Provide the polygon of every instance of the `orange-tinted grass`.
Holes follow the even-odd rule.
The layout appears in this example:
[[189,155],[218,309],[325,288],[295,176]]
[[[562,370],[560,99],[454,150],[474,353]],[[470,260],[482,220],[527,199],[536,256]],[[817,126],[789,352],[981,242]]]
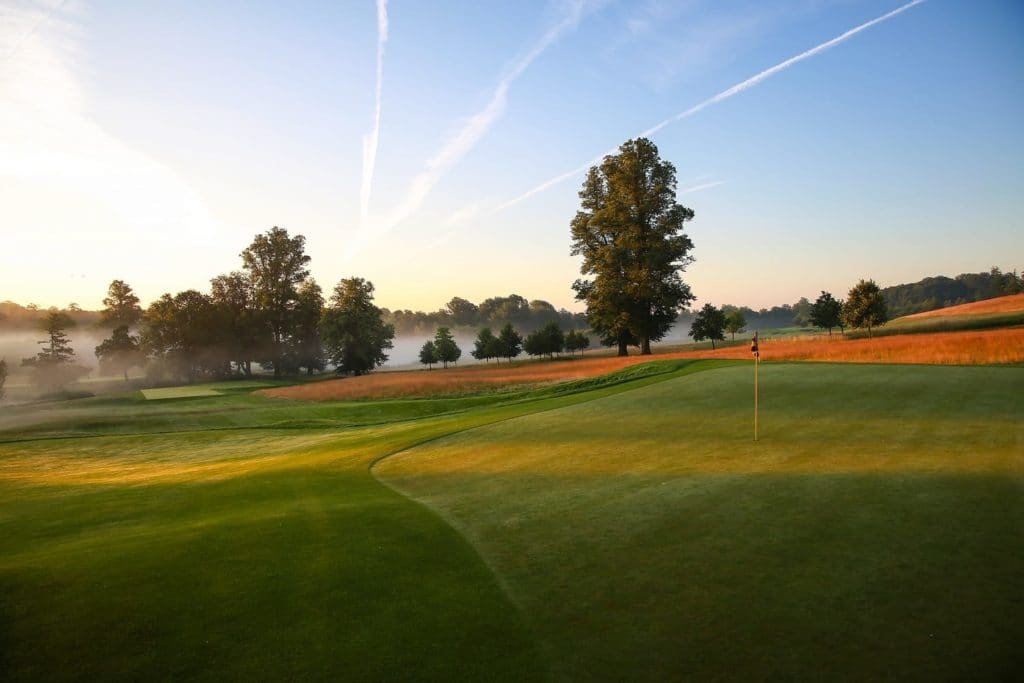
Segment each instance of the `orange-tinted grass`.
[[255,392],[265,395],[303,400],[330,400],[392,398],[420,398],[471,393],[498,387],[549,384],[586,378],[604,374],[632,365],[653,360],[649,357],[631,356],[626,358],[608,357],[511,364],[489,364],[458,368],[386,372],[280,388],[268,389]]
[[[650,360],[695,358],[750,359],[749,346],[743,345],[709,350],[683,351],[651,356],[608,357],[509,365],[489,365],[458,368],[380,373],[294,386],[262,390],[256,393],[277,397],[304,400],[334,400],[400,398],[421,398],[464,394],[502,387],[540,385],[589,378]],[[1024,362],[1024,327],[991,330],[890,336],[871,339],[846,339],[838,335],[831,337],[799,337],[761,342],[762,359],[767,360],[795,360],[872,363],[989,364]]]
[[972,315],[1024,311],[1024,293],[1022,293],[948,307],[906,316],[902,319],[913,319],[943,316],[964,315]]
[[[783,360],[870,363],[911,363],[953,365],[1024,363],[1024,328],[1004,328],[991,330],[889,336],[864,339],[845,339],[837,335],[833,337],[808,337],[766,341],[760,344],[763,360]],[[749,349],[744,346],[673,354],[677,357],[708,358],[750,358]]]

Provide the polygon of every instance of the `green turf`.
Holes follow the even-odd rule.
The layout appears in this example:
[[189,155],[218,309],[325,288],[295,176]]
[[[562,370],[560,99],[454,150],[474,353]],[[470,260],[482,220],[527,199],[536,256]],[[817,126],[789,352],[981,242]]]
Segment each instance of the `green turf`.
[[1005,680],[1022,671],[1024,584],[1024,370],[888,366],[762,365],[762,441],[753,444],[750,426],[751,378],[747,366],[704,373],[564,409],[516,419],[442,439],[384,460],[375,470],[385,481],[436,509],[475,544],[526,614],[555,680],[807,680]]
[[141,390],[143,397],[148,400],[154,400],[203,397],[216,396],[222,394],[218,390],[202,385],[196,385],[194,386],[186,386],[159,388],[145,389]]
[[[1024,369],[797,366],[764,365],[764,441],[754,449],[748,436],[749,363],[665,361],[556,387],[444,399],[309,404],[248,394],[253,385],[217,387],[224,395],[148,402],[139,393],[0,410],[0,680],[238,679],[467,680],[750,678],[818,678],[997,677],[1017,664],[1004,644],[1020,637],[1021,509],[1021,385]],[[428,504],[423,506],[380,483],[369,471],[373,470]]]

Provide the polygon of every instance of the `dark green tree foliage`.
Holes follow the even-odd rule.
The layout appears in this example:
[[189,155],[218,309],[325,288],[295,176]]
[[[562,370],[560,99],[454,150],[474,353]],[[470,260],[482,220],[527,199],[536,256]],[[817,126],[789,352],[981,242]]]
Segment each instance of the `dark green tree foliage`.
[[194,290],[187,290],[172,296],[166,293],[150,305],[145,314],[145,323],[140,340],[143,351],[153,357],[156,362],[152,366],[154,373],[169,373],[192,383],[196,378],[206,375],[221,375],[224,369],[224,355],[219,344],[221,331],[217,324],[217,310],[211,297]]
[[498,352],[496,357],[503,357],[510,361],[522,353],[522,337],[513,327],[511,323],[506,323],[502,328],[499,334],[497,348]]
[[374,285],[363,278],[354,277],[341,280],[334,290],[329,307],[325,309],[321,320],[320,329],[327,358],[336,366],[337,372],[362,375],[385,363],[388,357],[384,351],[393,347],[394,327],[383,322],[381,310],[373,304]]
[[714,341],[724,341],[724,336],[726,321],[726,316],[721,310],[709,303],[703,306],[697,314],[692,323],[689,334],[697,343],[706,339],[711,341],[713,350],[715,347]]
[[462,353],[448,327],[439,327],[436,332],[434,340],[434,345],[438,361],[442,363],[444,368],[447,368],[448,363],[457,361]]
[[101,313],[101,324],[112,328],[122,326],[131,327],[137,324],[142,317],[142,310],[139,304],[139,299],[128,284],[121,280],[113,280],[108,288],[108,295],[102,300],[105,307]]
[[304,253],[305,239],[301,234],[291,238],[287,231],[277,226],[263,234],[257,235],[249,246],[241,254],[244,269],[248,271],[256,304],[264,323],[268,327],[271,337],[269,349],[265,360],[273,365],[275,377],[280,377],[285,362],[288,338],[293,332],[295,323],[295,311],[298,305],[298,286],[310,275],[307,266],[311,258]]
[[251,360],[266,356],[271,340],[270,331],[262,321],[248,275],[237,270],[229,274],[217,276],[211,280],[211,297],[216,310],[223,351],[228,361],[234,363],[238,370],[248,376],[252,375]]
[[101,373],[106,374],[123,374],[124,380],[128,381],[128,371],[134,367],[142,367],[146,361],[145,356],[141,349],[139,338],[130,334],[128,325],[120,325],[112,330],[112,335],[95,348],[94,352],[98,359]]
[[676,202],[675,166],[659,158],[657,147],[649,140],[641,138],[623,143],[618,154],[606,156],[601,165],[590,169],[580,193],[581,207],[571,224],[572,254],[582,256],[581,274],[586,275],[573,284],[577,299],[586,303],[590,326],[603,338],[617,342],[620,355],[626,355],[629,335],[638,339],[643,354],[651,353],[650,343],[662,338],[672,326],[680,309],[693,300],[690,288],[679,275],[693,259],[689,254],[693,247],[691,240],[682,232],[683,224],[693,218],[694,212]]
[[428,339],[421,348],[419,354],[419,360],[421,364],[427,365],[430,370],[433,364],[439,362],[437,352],[433,341]]
[[547,355],[552,358],[563,350],[565,346],[565,337],[557,322],[552,321],[542,328],[528,335],[522,347],[529,355],[536,356]]
[[50,310],[41,322],[40,328],[47,334],[47,339],[37,342],[44,347],[34,357],[23,359],[22,365],[32,368],[32,380],[35,385],[46,391],[57,391],[89,372],[87,369],[74,363],[75,354],[65,330],[75,327],[75,322],[66,314],[56,310]]
[[445,312],[455,326],[469,326],[477,324],[479,320],[479,308],[471,302],[465,299],[458,297],[453,297],[446,306]]
[[[743,314],[740,310],[734,308],[725,315],[725,330],[731,334],[733,341],[737,333],[742,333],[746,328],[747,322]],[[723,311],[725,310],[723,306]]]
[[471,354],[476,360],[488,360],[497,354],[497,339],[489,327],[484,327],[479,332],[474,344],[474,348]]
[[4,398],[5,394],[5,390],[4,388],[8,373],[7,363],[5,359],[0,359],[0,401]]
[[801,297],[793,307],[793,317],[792,324],[798,327],[806,327],[812,324],[810,320],[812,305],[806,297]]
[[296,369],[304,368],[308,376],[324,369],[326,365],[325,356],[319,326],[323,311],[324,301],[321,287],[311,278],[303,282],[299,289],[295,312],[293,332],[289,344],[290,356]]
[[883,324],[889,319],[886,302],[877,284],[872,280],[866,280],[862,279],[850,290],[842,312],[842,318],[847,325],[852,328],[866,328],[871,338],[873,328]]
[[580,351],[581,355],[584,350],[590,346],[590,338],[584,333],[574,329],[565,334],[565,350],[574,355],[576,351]]
[[821,294],[813,304],[810,315],[810,323],[814,326],[823,329],[827,329],[830,336],[834,327],[841,327],[842,301],[835,299],[831,293],[822,290]]

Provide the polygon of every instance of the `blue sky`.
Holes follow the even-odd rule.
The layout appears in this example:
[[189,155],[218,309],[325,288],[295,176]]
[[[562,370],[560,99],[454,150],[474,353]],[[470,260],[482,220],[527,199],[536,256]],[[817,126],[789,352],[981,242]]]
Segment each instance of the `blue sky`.
[[[569,285],[578,275],[578,261],[569,255],[568,224],[577,207],[582,171],[510,204],[636,135],[785,61],[904,6],[901,2],[822,0],[748,2],[565,0],[529,2],[158,3],[44,0],[0,4],[0,190],[7,261],[0,275],[0,300],[97,307],[111,278],[126,279],[147,302],[164,292],[207,287],[209,278],[240,266],[237,255],[256,234],[276,224],[307,237],[314,275],[327,290],[342,277],[360,275],[375,282],[379,305],[433,310],[455,295],[475,300],[512,291],[577,310]],[[697,213],[688,227],[697,259],[685,276],[701,302],[771,306],[827,289],[841,295],[861,276],[889,285],[932,275],[1024,266],[1021,214],[1024,179],[1024,6],[1020,2],[929,0],[914,5],[656,131],[651,137],[677,169],[681,202]]]

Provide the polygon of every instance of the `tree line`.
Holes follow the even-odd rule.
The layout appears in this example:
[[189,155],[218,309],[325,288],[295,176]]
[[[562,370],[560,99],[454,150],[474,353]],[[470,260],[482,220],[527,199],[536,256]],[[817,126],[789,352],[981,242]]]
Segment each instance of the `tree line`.
[[490,297],[477,304],[461,297],[454,297],[440,310],[430,313],[405,309],[390,310],[382,309],[383,320],[393,326],[398,334],[420,334],[439,327],[458,328],[478,328],[482,326],[500,327],[508,323],[526,332],[537,330],[552,322],[556,322],[564,328],[587,327],[586,315],[556,308],[548,302],[540,299],[528,300],[524,297],[514,293],[507,296]]
[[[808,323],[812,326],[828,331],[830,336],[837,327],[843,334],[846,328],[866,329],[870,338],[874,328],[884,324],[891,318],[883,292],[874,281],[862,279],[850,289],[845,300],[837,299],[829,292],[823,290],[815,302],[809,304]],[[746,331],[749,324],[741,309],[725,307],[717,308],[708,302],[696,313],[689,334],[696,342],[711,341],[714,350],[716,341],[724,341],[727,331],[735,338],[735,334]]]
[[[339,280],[326,301],[320,285],[310,276],[304,238],[276,227],[258,236],[241,253],[242,269],[212,278],[209,293],[191,289],[173,294],[166,292],[144,310],[130,285],[118,279],[111,282],[97,323],[111,332],[94,350],[103,374],[122,374],[126,380],[132,368],[144,368],[150,381],[172,378],[191,382],[201,377],[251,376],[254,362],[277,377],[302,371],[311,374],[332,365],[338,373],[363,374],[385,362],[395,334],[393,327],[382,320],[382,310],[373,304],[374,285],[358,276]],[[32,370],[36,385],[55,391],[89,371],[76,363],[66,332],[77,324],[68,313],[50,309],[40,325],[47,335],[38,354],[21,362]]]
[[[577,351],[581,353],[590,346],[590,339],[584,331],[574,329],[564,332],[557,321],[550,321],[542,327],[524,336],[507,322],[496,336],[489,326],[481,328],[474,342],[474,348],[469,354],[479,361],[485,361],[505,359],[510,362],[524,352],[531,356],[546,356],[550,358],[567,351],[574,356]],[[462,353],[449,328],[443,326],[438,328],[433,338],[426,341],[419,352],[419,362],[431,368],[435,364],[441,363],[445,369],[449,364],[457,362]]]

